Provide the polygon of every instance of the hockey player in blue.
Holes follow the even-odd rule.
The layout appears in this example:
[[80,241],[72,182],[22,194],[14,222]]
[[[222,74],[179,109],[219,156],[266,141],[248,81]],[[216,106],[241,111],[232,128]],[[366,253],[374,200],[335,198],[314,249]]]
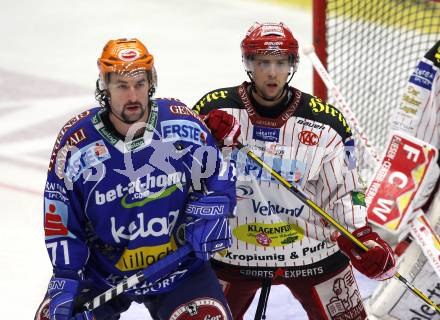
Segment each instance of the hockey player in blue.
[[[152,99],[156,85],[156,75],[152,56],[141,42],[136,39],[109,40],[97,62],[100,72],[96,94],[100,106],[83,112],[66,123],[57,137],[50,162],[44,197],[44,224],[46,245],[53,267],[53,276],[50,281],[46,298],[37,312],[36,319],[117,319],[134,301],[145,304],[154,319],[231,319],[230,312],[217,280],[208,261],[213,252],[225,249],[231,245],[231,234],[227,218],[232,216],[236,205],[234,167],[223,161],[212,136],[201,120],[182,103],[174,99]],[[127,290],[121,295],[91,312],[82,310],[83,303],[142,269],[147,268],[188,241],[195,251],[175,266],[172,272],[157,282],[141,284]]]

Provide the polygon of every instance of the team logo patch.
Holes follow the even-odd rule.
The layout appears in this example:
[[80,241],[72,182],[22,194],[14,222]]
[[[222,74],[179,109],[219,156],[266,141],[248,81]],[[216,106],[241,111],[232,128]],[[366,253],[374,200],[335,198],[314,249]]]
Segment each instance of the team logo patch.
[[176,309],[172,313],[169,318],[171,320],[224,320],[228,319],[227,314],[225,308],[218,300],[210,298],[198,298],[200,299],[195,299],[185,304],[181,305]]
[[69,161],[65,174],[68,179],[73,182],[77,180],[84,171],[98,165],[111,157],[109,152],[103,140],[99,140],[92,143],[82,148],[73,154]]
[[196,123],[191,121],[185,120],[169,120],[161,122],[161,129],[162,137],[164,142],[180,140],[191,142],[200,145],[206,144],[206,137],[207,133]]
[[118,55],[118,56],[121,60],[129,62],[130,61],[134,61],[139,58],[140,54],[137,50],[131,49],[124,49],[126,50],[121,50]]
[[67,228],[68,218],[68,212],[67,205],[60,201],[56,200],[52,200],[45,197],[44,199],[45,213],[44,223],[45,235],[46,240],[52,239],[60,237],[68,237],[75,238],[75,236],[69,232]]
[[298,135],[299,141],[303,144],[310,146],[313,146],[319,143],[319,139],[318,135],[311,131],[301,131]]
[[253,129],[253,134],[252,138],[256,140],[271,142],[279,142],[279,128],[271,128],[254,126]]

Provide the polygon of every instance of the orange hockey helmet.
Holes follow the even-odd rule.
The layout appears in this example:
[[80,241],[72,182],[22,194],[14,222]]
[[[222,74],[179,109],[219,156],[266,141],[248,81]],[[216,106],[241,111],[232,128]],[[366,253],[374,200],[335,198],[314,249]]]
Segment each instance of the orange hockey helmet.
[[108,107],[109,95],[107,88],[108,75],[111,73],[136,73],[142,71],[146,71],[150,85],[149,96],[152,97],[155,91],[157,84],[157,75],[154,66],[154,61],[153,57],[148,51],[144,44],[137,39],[133,38],[132,39],[122,38],[108,41],[104,48],[100,58],[99,57],[97,63],[100,74],[96,86],[95,96],[99,103],[104,107]]
[[149,71],[153,69],[154,61],[153,56],[148,51],[146,47],[137,39],[119,39],[115,40],[110,40],[105,46],[101,56],[97,61],[100,72],[101,79],[104,80],[106,75],[109,73],[118,72],[130,72],[140,70]]

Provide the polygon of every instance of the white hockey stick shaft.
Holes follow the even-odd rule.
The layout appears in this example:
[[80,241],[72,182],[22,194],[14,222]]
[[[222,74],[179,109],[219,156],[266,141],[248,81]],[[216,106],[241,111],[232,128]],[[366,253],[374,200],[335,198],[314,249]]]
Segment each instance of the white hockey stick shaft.
[[324,82],[328,89],[336,100],[338,106],[342,108],[343,112],[351,126],[367,151],[378,164],[381,160],[377,152],[365,133],[351,109],[343,96],[338,88],[335,84],[320,60],[316,54],[313,46],[309,46],[303,49],[303,53],[309,58],[313,65],[316,71]]
[[115,286],[109,289],[103,293],[96,296],[93,300],[89,301],[84,304],[85,309],[91,311],[95,309],[136,285],[142,282],[147,281],[154,282],[161,278],[170,272],[169,267],[174,267],[177,263],[185,258],[192,250],[192,245],[186,244],[148,267],[140,271],[126,279],[120,282]]

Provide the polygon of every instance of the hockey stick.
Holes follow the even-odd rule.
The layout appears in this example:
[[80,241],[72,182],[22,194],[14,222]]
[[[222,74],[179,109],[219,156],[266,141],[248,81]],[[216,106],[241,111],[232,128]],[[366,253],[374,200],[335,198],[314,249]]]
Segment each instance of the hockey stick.
[[[337,229],[346,237],[358,246],[365,251],[369,250],[365,245],[354,236],[331,216],[322,209],[316,204],[304,193],[286,180],[277,172],[256,155],[247,147],[240,143],[236,146],[241,150],[245,150],[247,156],[263,169],[267,171],[289,191],[293,194],[302,202],[317,213]],[[424,294],[397,272],[393,276],[400,281],[417,296],[421,298],[426,303],[436,310],[440,315],[440,308]]]
[[[381,164],[381,160],[378,156],[378,154],[374,147],[369,141],[368,137],[359,125],[359,122],[338,88],[333,81],[331,77],[316,54],[313,46],[308,46],[303,49],[304,54],[310,59],[315,69],[325,84],[327,88],[333,95],[337,103],[342,109],[353,129],[366,150],[375,161],[376,166]],[[439,272],[438,262],[436,256],[428,246],[425,241],[419,239],[421,235],[416,226],[417,218],[421,216],[417,214],[414,218],[413,223],[409,223],[410,231],[411,234],[421,248],[428,261],[435,271],[439,276]],[[424,221],[424,225],[428,228],[435,239],[439,238],[438,234],[433,229],[427,219],[421,219]],[[421,211],[423,216],[425,214]]]
[[91,311],[95,309],[119,295],[128,289],[144,281],[154,282],[165,276],[170,272],[169,268],[185,258],[192,250],[191,244],[186,244],[155,263],[120,282],[115,286],[100,294],[90,301],[85,303],[84,306],[86,310]]

